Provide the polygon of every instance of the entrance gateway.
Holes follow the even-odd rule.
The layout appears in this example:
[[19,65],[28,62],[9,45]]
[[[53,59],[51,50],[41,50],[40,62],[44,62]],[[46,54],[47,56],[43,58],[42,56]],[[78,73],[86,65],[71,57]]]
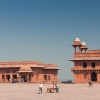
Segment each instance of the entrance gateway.
[[92,72],[91,75],[91,81],[97,81],[97,74],[94,72]]
[[27,82],[27,76],[26,75],[22,75],[21,78],[22,82]]

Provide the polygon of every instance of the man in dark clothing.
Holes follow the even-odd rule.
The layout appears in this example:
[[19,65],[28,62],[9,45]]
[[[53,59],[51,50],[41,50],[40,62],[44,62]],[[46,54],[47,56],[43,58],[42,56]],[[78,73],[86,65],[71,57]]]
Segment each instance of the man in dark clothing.
[[88,81],[89,87],[92,86],[93,87],[91,80]]

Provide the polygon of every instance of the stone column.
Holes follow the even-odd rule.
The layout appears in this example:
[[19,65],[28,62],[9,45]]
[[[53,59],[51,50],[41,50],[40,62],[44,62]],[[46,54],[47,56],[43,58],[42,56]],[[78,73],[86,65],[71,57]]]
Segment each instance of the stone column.
[[74,46],[74,53],[76,53],[76,46]]
[[12,82],[13,77],[11,72],[10,74],[10,82]]
[[33,82],[33,75],[31,73],[30,78],[30,82]]
[[21,82],[21,76],[19,75],[18,83],[19,82]]
[[4,83],[6,80],[6,74],[4,74]]
[[5,82],[8,82],[7,75],[5,73]]
[[29,82],[29,74],[27,77],[27,82]]
[[80,53],[81,51],[80,46],[78,46],[78,49]]
[[17,80],[19,78],[19,74],[17,74]]
[[2,82],[2,74],[0,74],[0,82]]

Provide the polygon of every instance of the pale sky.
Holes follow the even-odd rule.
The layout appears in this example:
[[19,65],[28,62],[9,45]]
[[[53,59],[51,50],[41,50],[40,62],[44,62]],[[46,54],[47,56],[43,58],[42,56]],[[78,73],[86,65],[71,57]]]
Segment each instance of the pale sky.
[[69,59],[73,58],[74,50],[72,46],[71,46],[73,42],[75,37],[77,37],[82,41],[80,42],[84,41],[89,49],[100,49],[100,18],[100,0],[0,0],[0,61],[37,61],[42,62],[46,64],[57,64],[60,69],[61,67],[61,70],[59,70],[59,79],[60,81],[64,81],[69,79],[73,79],[73,74],[70,69],[74,67],[74,63],[69,61]]

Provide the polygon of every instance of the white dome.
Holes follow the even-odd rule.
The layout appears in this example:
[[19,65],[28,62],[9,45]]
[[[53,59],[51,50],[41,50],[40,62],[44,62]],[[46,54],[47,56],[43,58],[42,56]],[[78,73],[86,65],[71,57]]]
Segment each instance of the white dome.
[[85,42],[81,42],[81,45],[86,45],[86,43]]
[[75,41],[79,41],[81,40],[77,37],[73,40]]

